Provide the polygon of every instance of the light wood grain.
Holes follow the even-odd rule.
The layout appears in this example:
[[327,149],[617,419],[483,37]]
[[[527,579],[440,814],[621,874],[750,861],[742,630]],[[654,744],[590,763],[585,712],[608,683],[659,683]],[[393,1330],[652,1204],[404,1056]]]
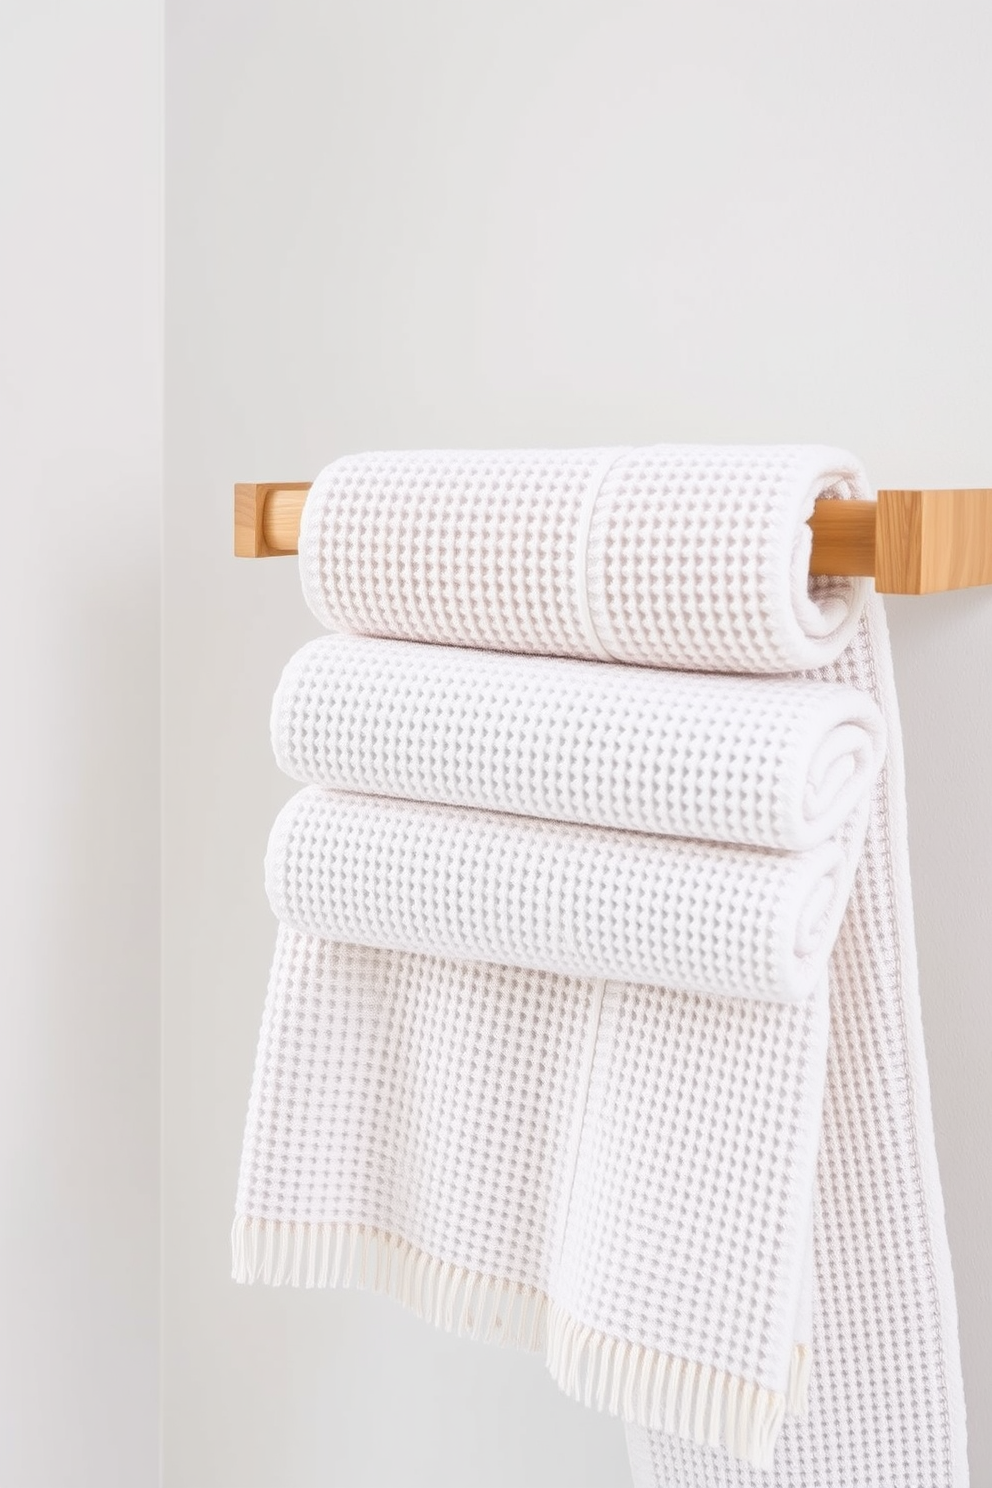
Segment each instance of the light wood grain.
[[992,584],[992,488],[964,489],[880,490],[878,503],[876,585],[880,592],[922,594]]
[[[810,521],[813,537],[810,571],[815,575],[874,576],[879,592],[917,594],[992,583],[992,489],[952,489],[946,490],[881,490],[877,502],[824,499],[817,502]],[[297,553],[300,519],[310,483],[304,482],[239,483],[235,488],[235,555],[247,557],[285,556]]]
[[810,572],[814,575],[870,576],[875,573],[876,555],[876,503],[869,501],[822,499],[816,502],[810,524],[813,534]]
[[234,556],[257,558],[297,554],[300,521],[310,482],[272,482],[268,483],[239,483],[235,485]]

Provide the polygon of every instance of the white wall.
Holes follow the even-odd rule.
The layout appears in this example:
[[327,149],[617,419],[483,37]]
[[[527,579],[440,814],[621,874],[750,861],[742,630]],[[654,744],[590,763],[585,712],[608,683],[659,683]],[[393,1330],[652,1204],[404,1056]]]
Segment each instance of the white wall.
[[25,0],[0,7],[0,464],[4,521],[0,530],[2,857],[0,861],[0,1269],[0,1481],[4,1488],[151,1488],[158,1478],[158,654],[161,391],[161,24],[157,0]]
[[[230,484],[236,479],[305,479],[336,454],[367,447],[703,440],[829,440],[860,452],[879,485],[992,482],[992,212],[988,167],[992,12],[980,5],[623,3],[619,0],[336,0],[169,0],[166,603],[166,1486],[176,1488],[619,1488],[628,1480],[620,1428],[562,1400],[534,1361],[443,1338],[382,1299],[235,1288],[228,1280],[228,1239],[241,1131],[273,930],[262,895],[261,858],[273,812],[291,790],[269,759],[266,712],[281,663],[314,630],[291,561],[240,563],[231,558]],[[992,590],[890,604],[906,732],[917,911],[936,1117],[960,1296],[976,1484],[992,1481],[989,1114],[990,964]]]

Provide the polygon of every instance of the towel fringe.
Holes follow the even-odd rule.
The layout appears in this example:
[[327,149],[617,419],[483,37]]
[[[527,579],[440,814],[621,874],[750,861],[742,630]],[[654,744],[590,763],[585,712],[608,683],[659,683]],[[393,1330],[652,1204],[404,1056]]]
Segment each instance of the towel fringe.
[[355,1287],[388,1295],[442,1330],[535,1352],[544,1347],[547,1298],[540,1290],[514,1281],[496,1279],[430,1255],[401,1237],[360,1224],[305,1224],[237,1216],[232,1231],[232,1276],[238,1282],[313,1288]]
[[787,1396],[787,1409],[789,1414],[799,1417],[805,1417],[807,1413],[809,1384],[812,1370],[812,1349],[808,1345],[800,1344],[794,1347],[791,1360]]
[[391,1296],[424,1319],[449,1332],[532,1351],[544,1348],[549,1372],[566,1395],[638,1425],[706,1445],[723,1445],[736,1457],[758,1467],[769,1467],[785,1415],[804,1413],[812,1362],[812,1349],[802,1344],[793,1350],[787,1392],[777,1392],[741,1377],[604,1334],[571,1316],[538,1289],[515,1281],[494,1278],[428,1254],[401,1237],[360,1224],[306,1224],[237,1216],[232,1231],[233,1279],[244,1284],[261,1279],[272,1285],[321,1286],[353,1285]]
[[[647,1428],[705,1445],[724,1445],[734,1456],[760,1468],[770,1466],[775,1445],[787,1411],[786,1394],[696,1362],[662,1354],[639,1343],[622,1341],[583,1325],[555,1304],[548,1305],[547,1363],[552,1376],[567,1395]],[[798,1363],[793,1359],[793,1377],[798,1377]]]

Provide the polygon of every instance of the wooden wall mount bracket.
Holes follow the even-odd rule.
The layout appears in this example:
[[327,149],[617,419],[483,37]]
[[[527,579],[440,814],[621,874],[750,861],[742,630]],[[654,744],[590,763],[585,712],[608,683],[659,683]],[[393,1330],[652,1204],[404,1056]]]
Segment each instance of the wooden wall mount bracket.
[[[884,593],[919,594],[992,584],[992,488],[879,491],[877,501],[818,500],[810,524],[814,535],[810,571],[815,575],[857,575],[874,577],[876,589]],[[301,516],[309,482],[238,483],[235,487],[234,555],[257,558],[296,554]]]
[[297,553],[300,522],[310,482],[274,482],[270,483],[239,483],[234,486],[234,556],[255,558],[293,555]]

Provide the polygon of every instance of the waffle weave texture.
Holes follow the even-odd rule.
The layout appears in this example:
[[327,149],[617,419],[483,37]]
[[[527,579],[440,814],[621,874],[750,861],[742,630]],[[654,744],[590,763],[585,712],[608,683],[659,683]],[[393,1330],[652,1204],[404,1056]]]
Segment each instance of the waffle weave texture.
[[[267,857],[267,886],[279,923],[246,1126],[234,1234],[235,1277],[309,1286],[366,1285],[389,1293],[442,1327],[541,1351],[562,1389],[627,1421],[636,1488],[962,1488],[967,1479],[954,1302],[933,1145],[915,975],[896,708],[881,604],[848,580],[807,585],[808,516],[815,494],[866,495],[860,466],[842,451],[665,447],[643,450],[360,456],[325,470],[308,501],[300,547],[305,594],[326,624],[379,637],[329,636],[290,663],[272,709],[277,757],[305,787],[279,815]],[[795,672],[808,676],[702,677],[687,671]],[[854,893],[826,967],[857,859]]]
[[869,825],[855,886],[830,965],[830,1034],[814,1208],[813,1364],[805,1419],[786,1418],[770,1470],[762,1471],[668,1434],[627,1427],[634,1488],[967,1488],[965,1411],[954,1290],[935,1147],[923,1037],[911,898],[902,748],[894,677],[883,604],[877,595],[870,600],[854,642],[822,676],[852,684],[874,696],[886,718],[889,742],[886,761],[874,791]]
[[798,1002],[823,980],[854,876],[867,815],[859,809],[838,837],[804,853],[784,854],[321,789],[311,786],[297,793],[276,818],[265,861],[269,901],[279,920],[311,934],[383,948],[474,958],[548,971],[659,985],[729,996]]
[[[378,950],[304,934],[281,923],[250,1107],[237,1209],[236,1275],[302,1285],[364,1285],[390,1292],[435,1323],[475,1336],[541,1350],[563,1390],[622,1417],[661,1427],[670,1419],[745,1454],[765,1451],[762,1428],[778,1428],[788,1398],[797,1342],[810,1341],[801,1307],[827,1031],[826,983],[800,1005],[721,999],[436,956]],[[739,1439],[729,1410],[741,1402]]]
[[861,465],[844,451],[818,446],[721,446],[659,445],[642,448],[493,451],[421,451],[365,454],[338,459],[321,472],[308,495],[298,539],[304,594],[316,617],[331,630],[513,652],[605,659],[660,667],[755,673],[790,672],[823,664],[837,655],[854,631],[866,581],[844,578],[808,579],[812,534],[807,522],[818,496],[869,498],[871,492]]
[[285,668],[272,706],[272,744],[280,768],[295,779],[342,790],[517,813],[554,821],[623,828],[667,836],[799,851],[816,846],[837,832],[865,795],[884,753],[884,729],[877,705],[857,688],[798,679],[768,679],[760,689],[748,678],[642,669],[582,661],[520,656],[338,634],[321,637],[300,649]]

